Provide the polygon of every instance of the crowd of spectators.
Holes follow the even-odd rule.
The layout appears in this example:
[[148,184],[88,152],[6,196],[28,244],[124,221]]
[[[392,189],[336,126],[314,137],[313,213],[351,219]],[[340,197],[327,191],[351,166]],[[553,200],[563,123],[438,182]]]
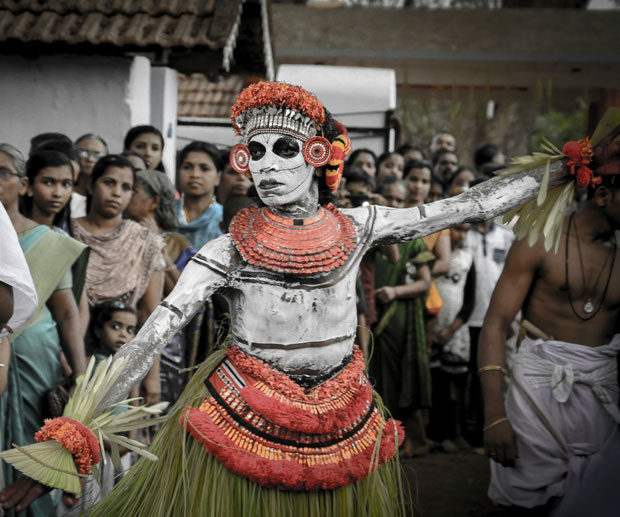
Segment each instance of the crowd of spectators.
[[[171,291],[188,261],[204,244],[226,232],[232,216],[242,208],[261,205],[249,178],[231,170],[228,150],[196,140],[179,151],[174,185],[162,163],[164,140],[157,127],[137,125],[126,134],[123,149],[110,149],[103,137],[87,133],[74,141],[59,132],[34,135],[27,158],[9,143],[0,143],[0,199],[18,237],[39,298],[35,314],[24,327],[2,339],[0,375],[1,446],[30,444],[45,417],[58,416],[54,402],[62,386],[70,386],[74,376],[84,372],[91,357],[98,362],[128,342],[165,295]],[[358,341],[368,359],[370,376],[390,412],[403,421],[407,433],[402,455],[416,456],[439,450],[449,453],[465,447],[480,447],[482,419],[475,351],[487,304],[511,243],[511,233],[493,220],[475,225],[463,224],[416,241],[370,250],[363,260],[358,283]],[[479,147],[470,167],[460,154],[453,134],[440,131],[427,146],[409,143],[377,157],[370,149],[354,149],[345,166],[343,180],[333,202],[341,208],[378,204],[395,208],[412,207],[459,194],[496,173],[505,158],[492,143]],[[150,405],[162,399],[174,404],[188,380],[188,372],[221,341],[225,328],[226,301],[214,297],[183,331],[173,337],[143,382],[133,391]],[[74,502],[69,496],[41,497],[34,505],[61,506],[68,515]],[[118,472],[111,471],[103,486],[111,487]],[[16,473],[7,467],[4,481],[11,484]]]

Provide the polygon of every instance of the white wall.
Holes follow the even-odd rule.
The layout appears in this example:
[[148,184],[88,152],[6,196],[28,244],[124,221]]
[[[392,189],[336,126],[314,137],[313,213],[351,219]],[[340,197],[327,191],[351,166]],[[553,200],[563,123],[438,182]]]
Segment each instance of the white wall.
[[151,69],[150,92],[150,102],[151,124],[159,129],[162,133],[164,137],[164,148],[163,163],[168,175],[173,182],[175,181],[176,153],[175,147],[177,135],[178,89],[178,75],[176,70],[164,67],[154,67]]
[[51,131],[64,133],[73,139],[85,133],[94,132],[106,139],[112,152],[121,152],[123,136],[132,125],[150,123],[150,62],[144,57],[131,58],[94,56],[44,56],[34,59],[15,56],[3,56],[0,60],[0,142],[8,142],[18,147],[24,154],[28,152],[30,138],[36,134]]

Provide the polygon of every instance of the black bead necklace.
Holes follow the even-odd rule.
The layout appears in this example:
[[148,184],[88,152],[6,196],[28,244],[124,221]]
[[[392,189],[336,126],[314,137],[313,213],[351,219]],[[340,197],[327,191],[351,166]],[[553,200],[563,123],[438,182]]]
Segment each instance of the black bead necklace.
[[[565,283],[563,287],[567,292],[571,308],[574,314],[583,321],[587,321],[593,318],[599,312],[603,305],[608,289],[614,268],[617,245],[614,237],[613,241],[612,260],[608,276],[599,306],[595,310],[591,296],[587,298],[583,306],[583,311],[587,316],[582,316],[576,311],[571,294],[568,274],[569,262],[569,241],[571,226],[573,223],[575,212],[573,212],[569,219],[566,240],[565,267]],[[584,286],[583,293],[585,295],[586,282],[584,266],[579,241],[579,237],[577,233],[577,227],[575,222],[575,230],[583,283]],[[605,262],[602,266],[592,292],[595,292],[601,277],[603,271],[607,263],[608,258],[607,256]]]

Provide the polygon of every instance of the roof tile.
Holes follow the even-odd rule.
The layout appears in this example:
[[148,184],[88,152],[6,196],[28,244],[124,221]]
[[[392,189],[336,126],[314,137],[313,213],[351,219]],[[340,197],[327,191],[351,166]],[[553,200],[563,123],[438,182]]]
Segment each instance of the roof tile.
[[230,109],[243,85],[243,80],[240,76],[219,77],[217,81],[209,81],[205,75],[195,73],[190,76],[179,74],[178,117],[204,117],[227,118],[230,113]]

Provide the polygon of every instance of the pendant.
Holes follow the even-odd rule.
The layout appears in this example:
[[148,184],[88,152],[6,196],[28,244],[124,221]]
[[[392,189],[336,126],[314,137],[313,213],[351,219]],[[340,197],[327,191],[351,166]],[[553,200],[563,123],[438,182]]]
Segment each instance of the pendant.
[[583,309],[584,313],[589,314],[590,314],[594,311],[594,307],[592,303],[591,298],[588,298],[585,303],[584,302]]

